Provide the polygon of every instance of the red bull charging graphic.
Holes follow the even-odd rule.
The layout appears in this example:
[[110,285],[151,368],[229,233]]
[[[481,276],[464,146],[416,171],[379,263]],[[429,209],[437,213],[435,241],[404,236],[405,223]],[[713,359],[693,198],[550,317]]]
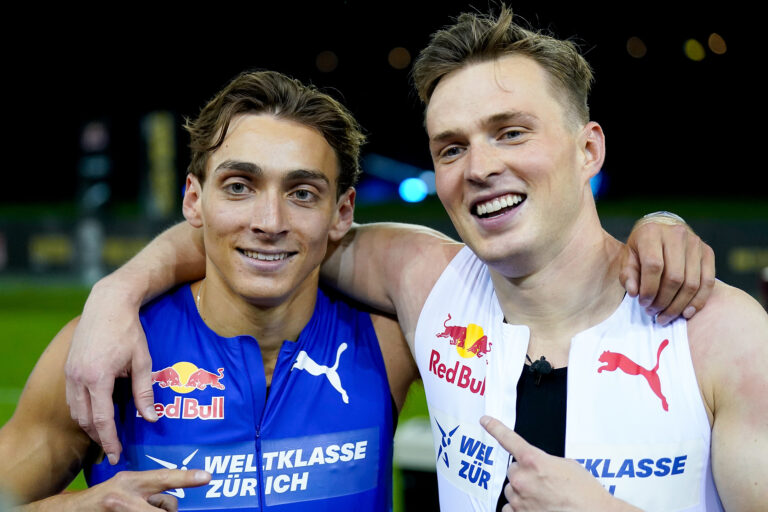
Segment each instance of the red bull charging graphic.
[[[152,372],[151,376],[153,384],[158,384],[160,388],[168,388],[182,395],[197,391],[209,389],[225,390],[225,385],[221,382],[224,377],[224,368],[219,368],[214,372],[201,368],[190,362],[182,361],[157,371]],[[213,420],[224,419],[224,396],[215,396],[211,398],[210,404],[201,404],[197,398],[189,397],[175,396],[173,402],[168,404],[155,403],[155,408],[159,418],[180,419],[192,419]]]
[[[457,353],[461,358],[470,360],[475,359],[483,359],[487,363],[492,344],[489,340],[482,327],[476,324],[470,323],[465,326],[448,324],[452,317],[449,312],[443,324],[444,329],[436,334],[436,338],[448,340],[450,346],[454,346]],[[442,362],[440,351],[432,350],[429,363],[429,371],[442,380],[475,394],[484,395],[485,387],[485,379],[473,375],[472,366],[457,360],[453,364]]]

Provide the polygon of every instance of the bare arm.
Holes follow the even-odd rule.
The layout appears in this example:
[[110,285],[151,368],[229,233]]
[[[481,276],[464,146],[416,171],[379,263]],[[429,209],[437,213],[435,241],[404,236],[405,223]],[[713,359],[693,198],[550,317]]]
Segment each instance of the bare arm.
[[25,387],[13,416],[0,430],[0,483],[20,503],[19,512],[56,511],[134,510],[139,511],[176,510],[176,500],[172,496],[157,494],[168,489],[201,485],[210,480],[210,475],[201,471],[164,470],[139,472],[122,472],[108,481],[87,490],[73,493],[61,493],[81,469],[87,458],[96,456],[100,450],[70,417],[64,398],[64,362],[77,321],[73,320],[60,331],[39,359]]
[[399,412],[402,409],[410,386],[419,376],[417,367],[396,318],[372,313],[371,318],[380,345],[392,396]]
[[25,386],[13,416],[0,431],[0,480],[20,501],[27,502],[43,498],[59,492],[77,475],[91,446],[91,440],[70,418],[64,399],[64,379],[63,364],[76,323],[72,321],[61,330],[42,355]]
[[120,447],[115,431],[111,398],[115,378],[131,375],[137,409],[150,421],[156,420],[150,379],[151,365],[145,336],[137,318],[140,306],[178,283],[202,277],[206,268],[201,233],[185,222],[176,225],[164,232],[122,267],[96,284],[87,300],[82,317],[74,333],[75,341],[67,359],[66,372],[66,397],[73,417],[94,440],[101,443],[111,462],[115,463],[120,452]]
[[435,230],[422,226],[397,223],[373,223],[362,225],[355,225],[338,245],[330,249],[321,270],[322,279],[354,298],[381,311],[397,314],[408,339],[408,324],[415,324],[414,317],[418,316],[429,292],[447,265],[464,245]]
[[744,292],[718,282],[711,299],[699,314],[688,323],[689,341],[697,377],[712,426],[711,458],[715,483],[724,507],[730,511],[746,511],[761,510],[768,501],[768,460],[765,456],[768,452],[768,374],[765,370],[768,366],[768,316],[761,306]]

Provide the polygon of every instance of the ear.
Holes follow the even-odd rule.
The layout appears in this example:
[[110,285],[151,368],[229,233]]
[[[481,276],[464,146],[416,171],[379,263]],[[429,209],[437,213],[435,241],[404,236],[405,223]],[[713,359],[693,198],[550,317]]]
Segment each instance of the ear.
[[203,226],[202,211],[202,186],[197,177],[192,174],[188,174],[186,178],[186,184],[182,207],[184,216],[193,227],[199,228]]
[[333,222],[329,231],[329,239],[333,242],[337,242],[343,238],[351,227],[354,220],[354,208],[356,193],[355,188],[351,187],[342,194],[337,202],[336,209]]
[[583,127],[580,138],[580,147],[583,157],[583,163],[582,168],[585,174],[584,176],[587,181],[598,173],[601,169],[603,165],[605,157],[605,137],[601,126],[595,122],[589,122]]

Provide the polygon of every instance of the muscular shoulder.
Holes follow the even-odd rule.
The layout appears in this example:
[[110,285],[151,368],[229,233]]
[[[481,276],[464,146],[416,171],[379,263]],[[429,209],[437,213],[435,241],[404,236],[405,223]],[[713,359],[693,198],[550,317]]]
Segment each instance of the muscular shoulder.
[[743,291],[718,281],[707,304],[695,317],[688,321],[688,334],[692,357],[699,384],[710,412],[716,413],[716,406],[728,397],[739,395],[744,401],[754,394],[756,399],[758,390],[768,385],[768,378],[764,369],[768,363],[768,315],[756,300]]

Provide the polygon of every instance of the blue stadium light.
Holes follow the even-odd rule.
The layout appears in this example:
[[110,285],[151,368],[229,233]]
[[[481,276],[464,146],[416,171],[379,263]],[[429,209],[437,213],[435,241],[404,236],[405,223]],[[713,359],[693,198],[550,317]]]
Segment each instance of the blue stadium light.
[[414,203],[424,200],[428,192],[427,184],[421,178],[408,178],[401,182],[399,189],[399,193],[402,199],[407,202]]
[[603,176],[602,172],[600,172],[594,176],[590,180],[590,184],[593,196],[596,198],[600,195],[602,182],[603,182]]

